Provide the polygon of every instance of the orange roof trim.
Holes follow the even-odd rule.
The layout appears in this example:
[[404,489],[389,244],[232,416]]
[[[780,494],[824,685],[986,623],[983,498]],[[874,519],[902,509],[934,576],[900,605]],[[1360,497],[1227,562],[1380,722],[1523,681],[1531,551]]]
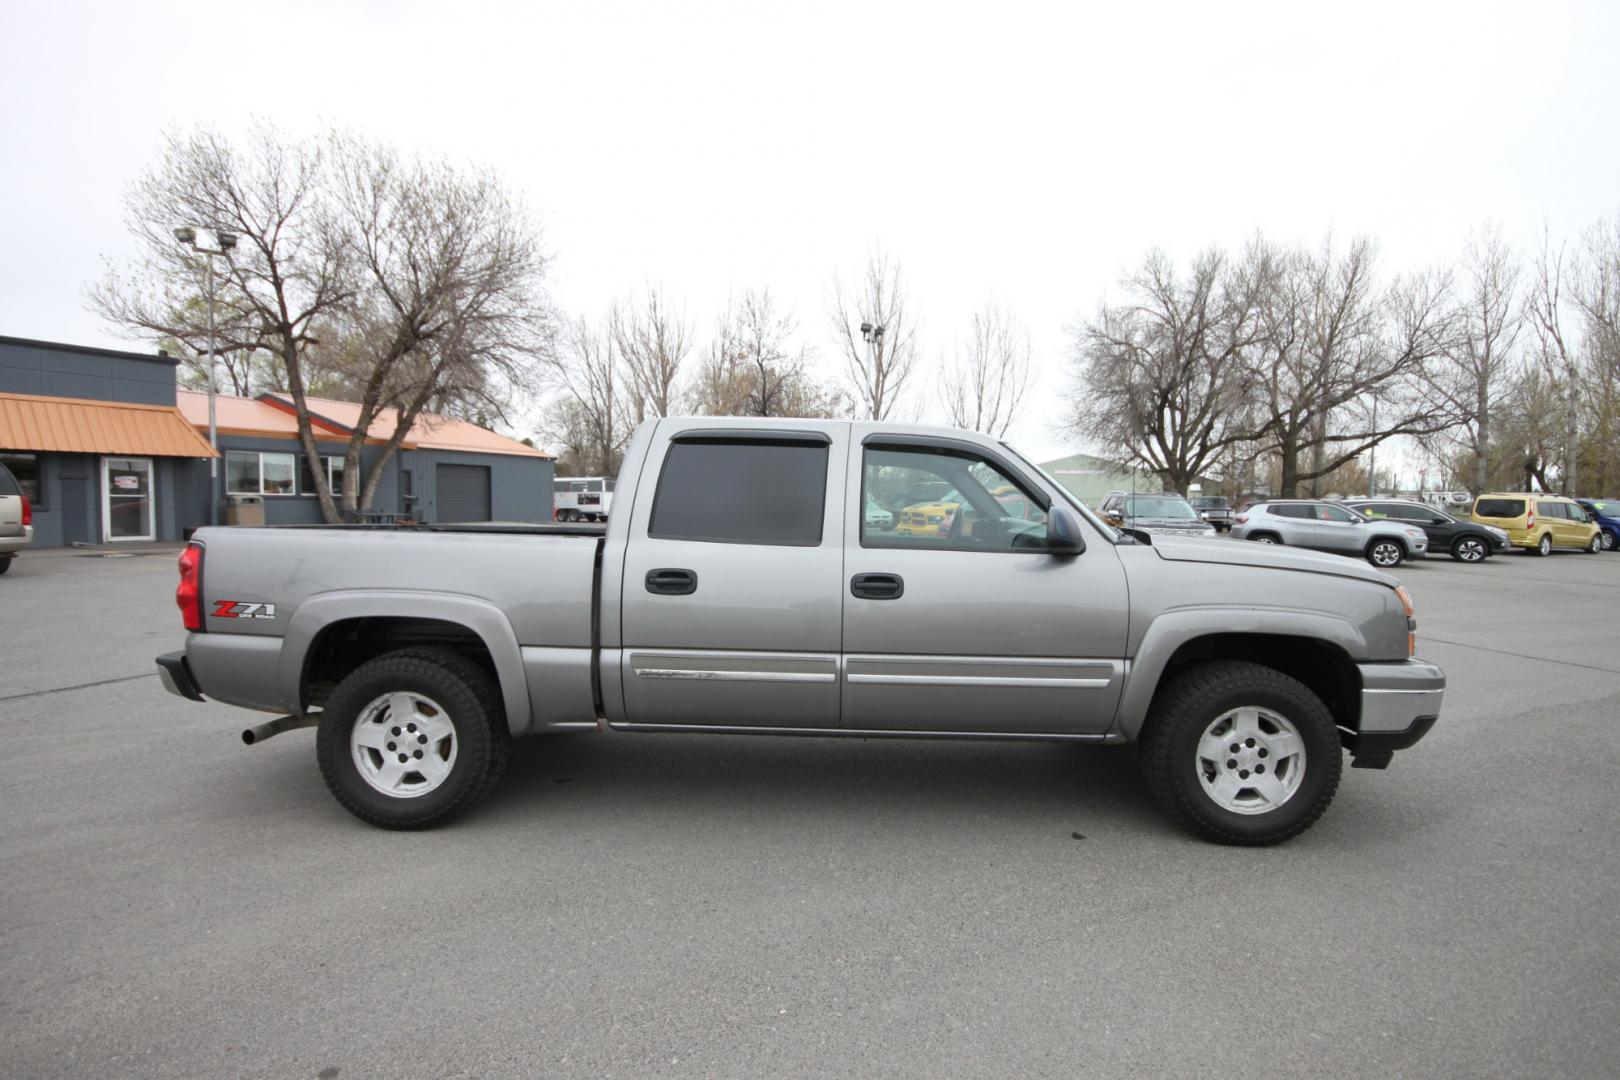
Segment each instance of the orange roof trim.
[[203,458],[215,457],[215,452],[176,407],[16,394],[0,393],[0,448],[13,450]]
[[[242,436],[263,436],[296,439],[298,435],[296,417],[260,399],[216,394],[215,402],[216,429],[221,433]],[[178,390],[177,400],[180,413],[195,427],[205,434],[208,422],[208,396],[206,392]],[[314,436],[317,441],[347,442],[347,432],[337,432],[317,422],[314,426]]]
[[[462,420],[425,413],[419,415],[406,435],[405,448],[433,449],[479,453],[489,453],[554,459],[555,455]],[[314,419],[327,421],[325,425],[340,431],[352,430],[359,420],[361,407],[355,403],[306,396],[306,404]],[[398,423],[398,410],[386,407],[375,416],[368,431],[368,438],[385,441],[392,435]],[[291,416],[294,407],[289,398],[278,394],[264,394],[258,400]]]

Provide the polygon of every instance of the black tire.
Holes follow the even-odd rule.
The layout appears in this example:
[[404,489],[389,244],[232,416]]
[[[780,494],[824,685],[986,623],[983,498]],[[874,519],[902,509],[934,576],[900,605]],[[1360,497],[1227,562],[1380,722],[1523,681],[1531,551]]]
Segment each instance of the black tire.
[[1489,554],[1489,546],[1485,541],[1475,536],[1465,536],[1458,539],[1453,546],[1451,552],[1452,557],[1458,561],[1470,563],[1483,561]]
[[[320,770],[331,793],[348,811],[367,823],[388,829],[421,829],[446,823],[472,807],[496,785],[505,769],[511,738],[497,688],[488,673],[468,659],[448,650],[419,649],[392,652],[359,666],[341,682],[328,701],[317,729],[316,750]],[[350,734],[363,709],[377,698],[398,691],[415,691],[440,703],[455,732],[455,759],[448,775],[437,788],[414,797],[394,797],[377,790],[363,778],[351,755]]]
[[1407,550],[1400,541],[1385,537],[1376,539],[1369,543],[1363,555],[1373,566],[1386,570],[1398,567],[1407,557]]
[[[1336,724],[1322,701],[1298,680],[1263,665],[1240,661],[1215,661],[1188,668],[1174,677],[1157,695],[1141,745],[1143,770],[1154,799],[1178,823],[1200,837],[1223,844],[1256,846],[1280,843],[1303,833],[1324,813],[1336,793],[1342,769],[1342,750]],[[1284,716],[1294,725],[1304,743],[1306,766],[1299,788],[1278,807],[1258,814],[1241,814],[1222,807],[1205,791],[1199,775],[1198,744],[1206,729],[1225,712],[1246,706],[1259,706]]]
[[1583,550],[1586,554],[1596,554],[1601,553],[1603,549],[1602,536],[1601,530],[1598,534],[1594,535],[1592,539]]
[[9,555],[0,556],[0,575],[4,574],[9,570],[14,557],[15,556]]
[[1601,532],[1601,539],[1603,544],[1604,550],[1609,551],[1620,550],[1620,538],[1612,531],[1606,529]]
[[1251,533],[1247,538],[1249,541],[1258,543],[1282,546],[1282,539],[1276,534],[1268,532]]
[[1531,549],[1532,553],[1541,557],[1546,557],[1550,555],[1552,550],[1552,543],[1550,533],[1543,533],[1540,538],[1535,548]]

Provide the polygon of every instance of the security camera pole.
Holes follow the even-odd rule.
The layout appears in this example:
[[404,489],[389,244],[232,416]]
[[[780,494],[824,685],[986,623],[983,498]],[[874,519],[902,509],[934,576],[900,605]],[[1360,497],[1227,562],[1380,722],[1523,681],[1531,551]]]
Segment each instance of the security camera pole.
[[874,351],[881,342],[885,329],[884,325],[862,322],[860,327],[863,339],[867,343],[868,363],[871,370],[876,370]]
[[209,442],[215,455],[210,460],[210,480],[209,523],[216,527],[219,523],[219,455],[216,420],[216,403],[217,385],[215,367],[215,293],[213,261],[214,255],[224,255],[236,246],[237,238],[233,232],[201,230],[191,226],[174,228],[173,234],[177,241],[205,257],[208,322],[208,340],[207,353]]

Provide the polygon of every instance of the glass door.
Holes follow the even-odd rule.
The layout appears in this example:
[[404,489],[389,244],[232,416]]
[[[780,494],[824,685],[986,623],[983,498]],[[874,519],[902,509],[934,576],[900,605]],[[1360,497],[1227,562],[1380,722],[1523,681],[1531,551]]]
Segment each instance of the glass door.
[[132,541],[150,541],[155,540],[153,502],[153,472],[151,459],[141,458],[110,458],[102,458],[102,505],[105,541],[109,542]]

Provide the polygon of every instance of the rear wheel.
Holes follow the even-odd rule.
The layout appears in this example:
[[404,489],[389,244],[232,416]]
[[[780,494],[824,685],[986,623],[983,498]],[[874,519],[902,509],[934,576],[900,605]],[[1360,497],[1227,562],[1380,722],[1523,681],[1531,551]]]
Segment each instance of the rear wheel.
[[1249,538],[1252,542],[1271,545],[1281,545],[1280,539],[1273,534],[1267,533],[1252,534]]
[[1476,537],[1466,536],[1456,541],[1451,552],[1452,556],[1459,561],[1468,562],[1477,562],[1483,560],[1488,554],[1488,549],[1484,541]]
[[1613,533],[1606,529],[1601,531],[1600,538],[1602,545],[1604,551],[1613,551],[1616,547],[1616,539]]
[[1405,557],[1405,548],[1397,541],[1386,539],[1372,541],[1365,552],[1365,556],[1370,563],[1382,569],[1397,567]]
[[444,650],[407,650],[387,654],[358,667],[338,685],[322,714],[317,733],[317,760],[329,790],[346,809],[369,824],[395,829],[422,828],[444,823],[464,812],[493,787],[504,770],[510,737],[495,685],[485,670],[458,654]]
[[1332,717],[1320,699],[1300,682],[1278,671],[1250,662],[1220,661],[1193,666],[1174,677],[1159,693],[1141,750],[1147,781],[1159,805],[1182,825],[1206,839],[1228,844],[1263,845],[1289,840],[1311,826],[1334,799],[1342,766],[1341,743]]
[[1540,538],[1535,549],[1535,553],[1539,556],[1544,557],[1549,556],[1552,550],[1552,543],[1550,534],[1544,533]]

